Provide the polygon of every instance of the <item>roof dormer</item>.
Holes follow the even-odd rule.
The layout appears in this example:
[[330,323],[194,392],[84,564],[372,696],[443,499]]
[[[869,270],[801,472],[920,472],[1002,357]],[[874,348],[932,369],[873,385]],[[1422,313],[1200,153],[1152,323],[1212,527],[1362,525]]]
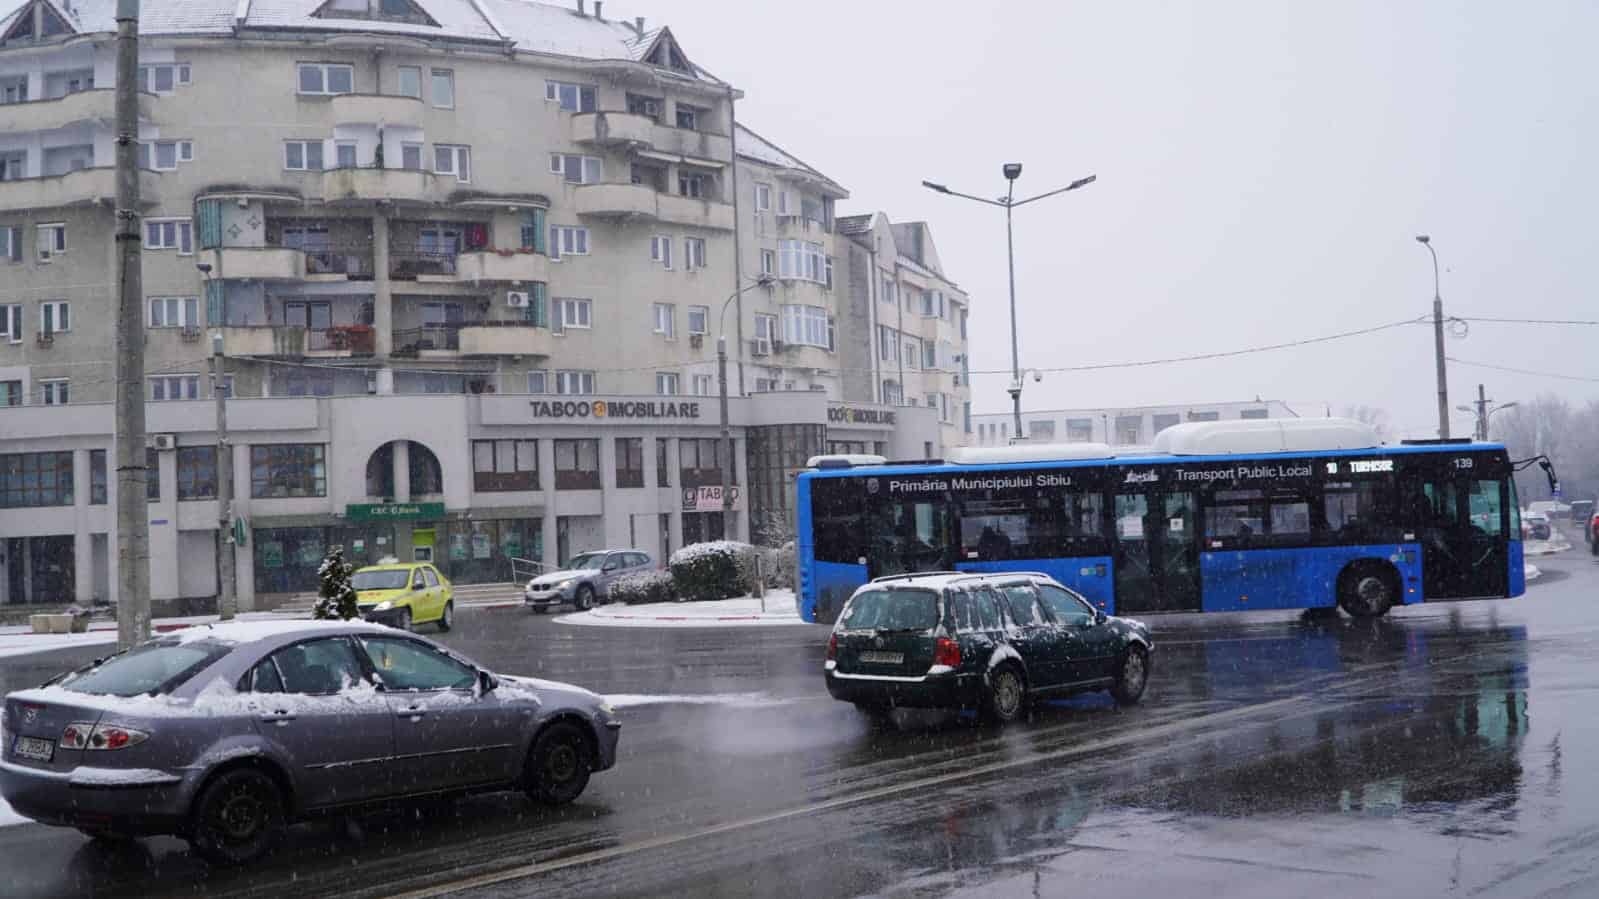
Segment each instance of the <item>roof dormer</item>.
[[432,17],[414,0],[327,0],[311,15],[318,18],[351,19],[397,23],[429,27],[440,27],[438,22]]
[[0,46],[46,43],[75,36],[78,32],[70,17],[49,0],[36,0],[17,11],[4,25],[4,32],[0,39]]

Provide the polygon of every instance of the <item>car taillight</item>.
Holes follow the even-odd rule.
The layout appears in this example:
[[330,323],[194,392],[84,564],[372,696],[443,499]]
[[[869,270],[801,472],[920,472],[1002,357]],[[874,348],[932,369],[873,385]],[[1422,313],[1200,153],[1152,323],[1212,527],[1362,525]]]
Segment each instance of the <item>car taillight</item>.
[[84,722],[75,722],[65,727],[60,740],[61,748],[93,750],[116,750],[136,745],[145,741],[150,736],[147,732],[112,724],[91,725]]
[[948,637],[939,637],[935,643],[934,664],[946,666],[952,668],[958,668],[961,663],[961,653],[958,643]]
[[826,653],[826,660],[835,660],[837,648],[837,636],[835,632],[830,637]]

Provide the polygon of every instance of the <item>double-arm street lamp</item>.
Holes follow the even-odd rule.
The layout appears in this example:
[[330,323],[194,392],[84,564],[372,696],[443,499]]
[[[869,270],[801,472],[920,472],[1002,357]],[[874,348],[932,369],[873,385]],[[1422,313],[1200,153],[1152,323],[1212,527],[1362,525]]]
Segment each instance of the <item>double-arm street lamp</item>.
[[724,538],[728,537],[727,531],[728,515],[731,509],[731,467],[734,463],[732,438],[729,422],[727,368],[727,351],[725,331],[725,315],[730,305],[745,292],[753,288],[770,286],[775,280],[769,275],[764,274],[735,290],[725,301],[719,313],[717,348],[719,397],[722,448],[719,468],[721,473],[721,502]]
[[953,190],[942,184],[923,180],[923,186],[942,194],[960,197],[988,205],[1001,207],[1005,210],[1009,280],[1010,323],[1013,367],[1013,377],[1009,390],[1013,403],[1014,431],[1017,439],[1022,439],[1021,399],[1023,380],[1020,368],[1017,328],[1012,210],[1017,207],[1086,186],[1098,179],[1095,174],[1078,179],[1063,187],[1021,200],[1014,200],[1014,185],[1022,170],[1021,163],[1007,163],[1001,168],[1007,181],[1007,194],[996,199],[989,199]]

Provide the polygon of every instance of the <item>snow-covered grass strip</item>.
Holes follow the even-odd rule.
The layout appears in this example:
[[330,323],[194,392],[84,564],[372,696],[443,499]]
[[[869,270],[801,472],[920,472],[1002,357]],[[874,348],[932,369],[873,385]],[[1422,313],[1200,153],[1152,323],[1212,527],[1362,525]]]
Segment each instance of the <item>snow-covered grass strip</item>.
[[719,601],[609,605],[585,612],[560,616],[555,620],[562,623],[589,626],[654,628],[699,627],[704,628],[784,626],[809,624],[800,619],[792,590],[773,589],[767,592],[764,613],[761,599],[747,596]]
[[37,635],[30,632],[0,634],[0,658],[19,656],[69,648],[75,648],[116,644],[117,634],[113,631],[91,631],[86,633]]

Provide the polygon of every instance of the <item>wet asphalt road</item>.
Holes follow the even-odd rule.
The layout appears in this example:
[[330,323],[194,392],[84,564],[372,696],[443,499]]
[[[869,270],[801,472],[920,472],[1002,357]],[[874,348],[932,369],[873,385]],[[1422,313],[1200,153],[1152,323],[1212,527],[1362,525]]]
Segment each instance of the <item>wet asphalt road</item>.
[[[1144,705],[1120,710],[1100,694],[1042,707],[1027,724],[1000,731],[926,714],[874,727],[826,696],[819,674],[826,630],[650,631],[575,628],[513,610],[463,613],[446,641],[497,670],[574,681],[607,694],[692,697],[702,700],[627,705],[618,768],[596,776],[579,803],[553,813],[509,793],[297,827],[276,857],[243,872],[210,869],[169,838],[106,850],[71,832],[31,825],[0,829],[0,891],[8,895],[252,895],[689,896],[1063,896],[1165,893],[1174,896],[1599,896],[1599,562],[1581,551],[1536,560],[1546,573],[1521,600],[1444,604],[1401,610],[1383,621],[1308,620],[1286,613],[1155,618],[1158,666]],[[31,683],[93,651],[72,651],[0,661],[0,689]]]

